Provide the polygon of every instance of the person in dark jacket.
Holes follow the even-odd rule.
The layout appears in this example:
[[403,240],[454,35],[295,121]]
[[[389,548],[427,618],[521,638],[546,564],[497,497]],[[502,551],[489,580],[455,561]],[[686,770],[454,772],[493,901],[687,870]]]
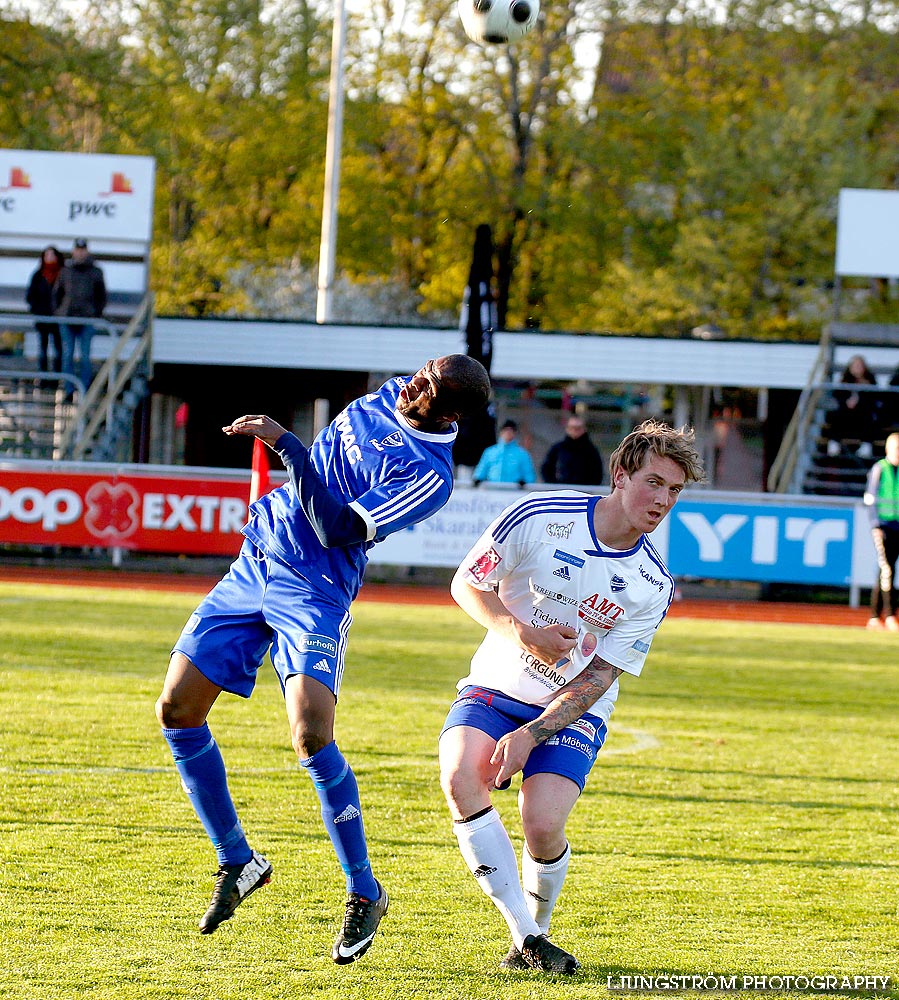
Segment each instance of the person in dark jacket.
[[[103,274],[88,251],[86,239],[76,239],[73,247],[72,258],[60,273],[54,289],[54,315],[83,319],[100,318],[106,306],[107,294]],[[96,328],[90,323],[67,324],[61,322],[60,329],[62,340],[62,372],[71,375],[78,375],[86,391],[91,382],[93,373],[90,352],[90,345]],[[79,368],[76,374],[74,357],[76,343],[79,348]]]
[[551,446],[541,467],[541,475],[546,483],[573,485],[600,485],[603,477],[603,463],[599,452],[589,437],[584,419],[573,413],[566,422],[566,437]]
[[[63,265],[63,258],[57,248],[51,245],[45,248],[42,252],[39,265],[32,275],[26,295],[26,301],[32,314],[38,317],[51,317],[54,313],[53,290]],[[35,328],[39,337],[39,369],[43,372],[50,371],[49,347],[52,342],[53,349],[52,371],[60,373],[62,358],[59,324],[40,319],[35,322]]]
[[[829,440],[826,453],[832,457],[839,456],[844,447],[855,452],[859,458],[871,458],[873,453],[872,443],[876,435],[879,422],[879,401],[877,393],[865,391],[859,392],[849,388],[833,390],[833,398],[837,405],[829,419]],[[848,362],[840,377],[840,383],[846,385],[877,386],[877,379],[862,355],[854,355]]]

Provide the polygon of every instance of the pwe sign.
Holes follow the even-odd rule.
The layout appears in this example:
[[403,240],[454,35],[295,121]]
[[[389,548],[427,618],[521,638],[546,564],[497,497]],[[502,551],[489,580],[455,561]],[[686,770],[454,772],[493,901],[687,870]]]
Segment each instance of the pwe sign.
[[0,539],[1,543],[123,548],[137,551],[231,556],[236,554],[242,541],[240,530],[246,522],[249,494],[249,474],[235,473],[232,478],[143,474],[131,468],[104,472],[73,472],[0,470]]
[[10,149],[0,149],[0,233],[18,236],[32,236],[61,241],[77,237],[104,240],[149,243],[151,235],[154,188],[155,160],[149,157],[109,154],[90,154]]

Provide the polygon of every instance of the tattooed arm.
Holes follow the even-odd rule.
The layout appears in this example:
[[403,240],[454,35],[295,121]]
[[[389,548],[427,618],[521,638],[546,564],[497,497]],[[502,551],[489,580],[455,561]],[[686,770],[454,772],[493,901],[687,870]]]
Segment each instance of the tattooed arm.
[[490,763],[501,766],[494,779],[494,785],[499,786],[523,768],[528,756],[535,746],[547,740],[584,714],[609,688],[623,671],[596,655],[588,666],[567,684],[539,717],[502,737],[498,742]]

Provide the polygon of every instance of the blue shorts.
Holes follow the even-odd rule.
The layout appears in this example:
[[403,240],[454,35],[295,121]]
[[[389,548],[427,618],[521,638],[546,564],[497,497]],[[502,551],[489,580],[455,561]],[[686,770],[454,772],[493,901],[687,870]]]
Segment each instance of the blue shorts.
[[[553,773],[569,778],[583,791],[587,777],[606,738],[607,730],[605,722],[598,716],[586,714],[532,750],[523,769],[523,779],[538,773]],[[503,736],[542,714],[544,708],[523,703],[489,688],[466,686],[460,692],[450,709],[440,735],[455,726],[470,726],[487,734],[497,741]]]
[[204,599],[188,621],[173,649],[185,655],[208,680],[225,690],[247,698],[252,692],[258,671],[268,650],[283,690],[288,677],[299,674],[316,678],[338,696],[343,673],[347,636],[353,618],[347,609],[330,601],[284,565],[268,557],[247,540],[227,574]]

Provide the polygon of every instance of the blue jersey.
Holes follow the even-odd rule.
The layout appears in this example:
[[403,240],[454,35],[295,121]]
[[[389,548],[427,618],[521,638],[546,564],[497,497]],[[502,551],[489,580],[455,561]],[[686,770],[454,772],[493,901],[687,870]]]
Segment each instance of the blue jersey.
[[360,589],[370,547],[390,534],[427,518],[447,503],[453,487],[452,446],[457,434],[455,425],[445,432],[423,432],[411,426],[396,410],[396,401],[408,378],[396,377],[377,390],[352,402],[318,435],[309,450],[310,460],[329,492],[353,508],[369,528],[366,541],[328,549],[321,544],[299,504],[294,488],[289,482],[251,504],[249,521],[242,532],[263,551],[286,565],[324,595],[348,605]]

